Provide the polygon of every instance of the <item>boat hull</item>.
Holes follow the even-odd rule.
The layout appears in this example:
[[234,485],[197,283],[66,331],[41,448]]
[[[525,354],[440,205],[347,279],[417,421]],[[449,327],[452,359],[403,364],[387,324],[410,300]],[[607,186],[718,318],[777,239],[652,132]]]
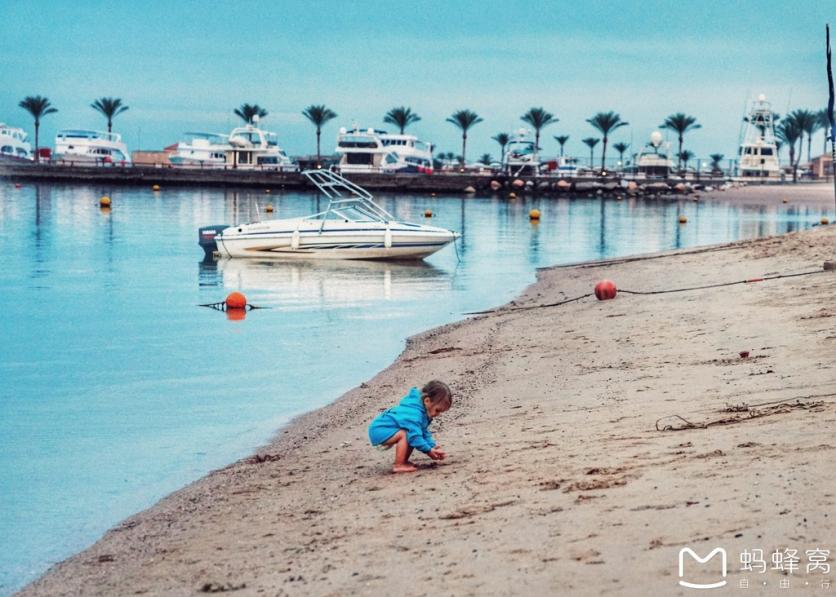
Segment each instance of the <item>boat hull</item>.
[[232,258],[287,259],[349,259],[372,260],[382,259],[401,260],[422,259],[436,252],[455,240],[456,234],[445,229],[411,224],[393,224],[388,230],[382,225],[362,225],[350,222],[331,223],[320,229],[320,223],[315,221],[298,220],[294,221],[277,221],[273,224],[253,224],[228,228],[215,238],[219,256]]

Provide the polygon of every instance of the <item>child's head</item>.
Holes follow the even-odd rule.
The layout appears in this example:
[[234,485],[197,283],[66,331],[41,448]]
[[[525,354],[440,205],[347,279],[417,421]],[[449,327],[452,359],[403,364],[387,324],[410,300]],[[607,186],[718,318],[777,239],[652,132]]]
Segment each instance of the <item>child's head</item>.
[[446,411],[452,406],[452,394],[448,385],[443,382],[436,380],[432,380],[423,387],[421,391],[423,402],[429,417],[433,418]]

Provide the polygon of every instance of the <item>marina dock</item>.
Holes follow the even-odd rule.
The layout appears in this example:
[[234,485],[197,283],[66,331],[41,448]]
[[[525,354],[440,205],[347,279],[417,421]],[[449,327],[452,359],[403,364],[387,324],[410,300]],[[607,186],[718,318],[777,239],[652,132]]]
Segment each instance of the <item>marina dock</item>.
[[[122,185],[144,185],[214,187],[251,187],[275,189],[314,189],[301,173],[264,169],[200,168],[182,168],[151,166],[106,166],[39,163],[0,162],[0,178],[7,178],[14,182],[37,182]],[[535,176],[511,176],[503,174],[463,172],[441,172],[430,175],[407,173],[353,173],[348,176],[352,181],[372,191],[419,193],[492,193],[501,191],[546,193],[569,192],[583,193],[594,192],[613,193],[624,189],[618,176],[569,178],[545,175]],[[687,181],[678,178],[636,181],[636,190],[654,193],[670,191]],[[726,179],[703,176],[698,179],[688,180],[687,184],[721,185]]]

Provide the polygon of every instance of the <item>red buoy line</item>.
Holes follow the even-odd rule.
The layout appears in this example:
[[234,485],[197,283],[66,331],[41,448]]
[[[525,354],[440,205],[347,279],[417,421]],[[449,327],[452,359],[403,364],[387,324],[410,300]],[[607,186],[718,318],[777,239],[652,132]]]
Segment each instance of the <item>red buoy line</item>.
[[827,272],[825,268],[802,272],[770,275],[742,280],[681,288],[646,291],[638,291],[622,289],[617,289],[615,284],[609,280],[603,280],[597,283],[593,292],[552,303],[520,307],[516,307],[509,309],[493,309],[464,313],[468,315],[478,315],[494,313],[503,313],[555,307],[575,302],[594,295],[601,301],[614,299],[618,292],[640,296],[684,292],[722,287],[804,276]]
[[218,311],[227,312],[232,312],[239,311],[244,312],[259,309],[265,309],[269,307],[260,307],[248,303],[246,297],[241,293],[236,291],[229,294],[225,300],[213,303],[203,304],[198,305],[198,306],[211,308]]

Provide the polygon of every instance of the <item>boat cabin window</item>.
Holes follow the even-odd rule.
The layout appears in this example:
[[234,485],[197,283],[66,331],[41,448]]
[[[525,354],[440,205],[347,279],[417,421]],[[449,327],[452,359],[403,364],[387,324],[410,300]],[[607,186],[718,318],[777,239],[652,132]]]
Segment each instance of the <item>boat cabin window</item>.
[[769,156],[773,155],[773,151],[772,148],[768,147],[763,147],[762,146],[760,154],[765,156]]
[[362,136],[344,136],[339,141],[339,146],[347,148],[374,148],[378,147],[377,140]]
[[277,164],[279,159],[275,156],[261,156],[257,158],[257,162],[259,165],[272,164]]
[[9,145],[7,145],[2,147],[2,149],[0,149],[0,152],[7,154],[12,154],[13,152],[13,147]]
[[348,153],[344,155],[345,159],[345,163],[353,165],[373,165],[373,154],[369,153]]
[[398,158],[397,154],[393,153],[388,153],[385,159],[388,164],[395,164],[398,162]]
[[248,152],[238,152],[238,163],[241,164],[250,164],[251,162],[251,154]]

